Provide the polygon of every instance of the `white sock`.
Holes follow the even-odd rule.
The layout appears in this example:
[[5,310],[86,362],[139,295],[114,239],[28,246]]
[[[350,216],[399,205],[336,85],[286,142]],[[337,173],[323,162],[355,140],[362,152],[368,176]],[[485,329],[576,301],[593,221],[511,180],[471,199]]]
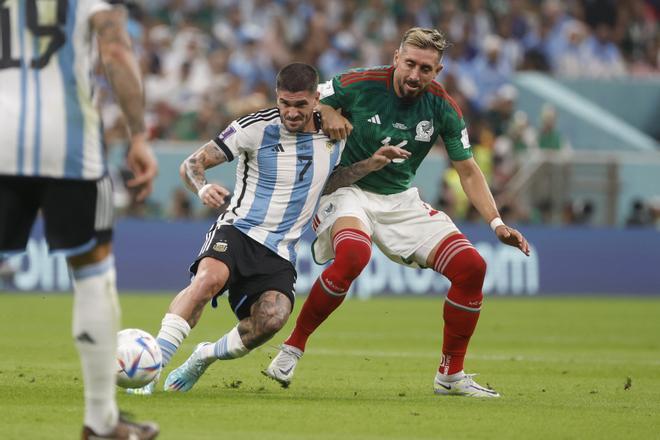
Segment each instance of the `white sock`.
[[157,337],[157,341],[161,349],[162,355],[162,364],[163,368],[169,363],[172,357],[183,341],[188,335],[191,329],[187,321],[180,316],[172,313],[167,313],[164,317],[161,323],[161,328]]
[[464,377],[465,375],[464,371],[462,370],[458,372],[450,375],[446,375],[439,372],[437,372],[436,378],[441,381],[444,382],[454,382]]
[[73,333],[81,361],[84,384],[85,406],[84,424],[100,435],[108,434],[114,429],[118,421],[118,410],[115,398],[117,333],[119,326],[120,312],[116,288],[116,276],[114,266],[114,259],[112,254],[102,261],[72,270],[74,294],[73,317]]
[[227,360],[239,358],[244,356],[251,351],[245,347],[238,331],[238,326],[236,326],[216,342],[212,344],[208,344],[201,349],[202,360],[203,359],[210,362],[217,360]]

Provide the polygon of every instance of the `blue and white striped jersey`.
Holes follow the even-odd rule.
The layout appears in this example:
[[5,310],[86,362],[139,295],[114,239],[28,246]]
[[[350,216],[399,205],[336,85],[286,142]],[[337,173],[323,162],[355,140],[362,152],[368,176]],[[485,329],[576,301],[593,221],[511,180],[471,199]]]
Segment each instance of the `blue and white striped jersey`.
[[90,25],[90,18],[97,12],[111,8],[111,3],[101,0],[0,0],[0,117],[0,175],[38,176],[93,180],[100,178],[106,171],[101,131],[100,117],[93,99],[92,71],[96,54],[95,38]]
[[234,193],[226,212],[219,217],[218,224],[232,224],[241,231],[295,265],[297,245],[302,234],[309,227],[328,177],[338,164],[345,141],[332,141],[321,132],[313,133],[291,133],[282,124],[277,107],[250,114],[233,122],[214,140],[229,160],[237,159],[236,183]]

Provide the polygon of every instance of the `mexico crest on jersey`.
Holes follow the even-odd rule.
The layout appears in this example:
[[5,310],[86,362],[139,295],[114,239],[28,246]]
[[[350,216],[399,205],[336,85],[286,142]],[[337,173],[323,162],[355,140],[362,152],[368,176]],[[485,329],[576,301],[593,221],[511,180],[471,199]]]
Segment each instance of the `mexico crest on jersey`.
[[418,123],[416,127],[416,133],[415,140],[420,141],[426,142],[430,142],[434,129],[433,125],[431,121],[423,120]]

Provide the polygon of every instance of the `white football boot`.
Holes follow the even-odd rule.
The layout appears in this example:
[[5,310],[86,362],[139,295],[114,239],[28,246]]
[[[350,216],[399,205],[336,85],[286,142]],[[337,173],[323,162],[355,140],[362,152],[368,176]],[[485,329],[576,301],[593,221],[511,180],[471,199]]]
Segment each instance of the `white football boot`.
[[174,370],[170,372],[165,381],[164,386],[164,391],[181,392],[186,392],[193,388],[193,387],[213,361],[204,360],[201,355],[201,348],[206,345],[212,343],[208,342],[203,342],[198,344],[193,352],[183,364]]
[[440,373],[437,373],[434,382],[434,393],[440,395],[450,395],[474,397],[493,398],[500,397],[499,393],[489,388],[484,387],[476,383],[473,379],[474,374],[464,374],[462,377],[455,381],[448,382],[441,380]]
[[271,362],[267,369],[261,372],[279,383],[286,389],[290,384],[294,374],[296,366],[303,353],[301,350],[295,347],[283,344],[279,352]]

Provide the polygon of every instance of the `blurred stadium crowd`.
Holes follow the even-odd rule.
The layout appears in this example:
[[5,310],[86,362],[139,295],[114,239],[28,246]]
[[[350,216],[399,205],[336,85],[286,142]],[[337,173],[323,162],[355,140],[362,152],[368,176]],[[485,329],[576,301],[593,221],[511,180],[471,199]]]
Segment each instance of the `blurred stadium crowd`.
[[[516,156],[531,149],[561,150],[571,145],[556,128],[557,113],[549,105],[537,116],[514,111],[517,91],[510,81],[515,71],[536,70],[559,76],[587,78],[615,78],[623,75],[648,76],[660,73],[660,43],[657,0],[442,0],[274,0],[153,0],[130,3],[130,31],[140,54],[145,81],[149,129],[152,140],[193,141],[210,139],[235,117],[273,104],[275,74],[282,66],[294,60],[308,62],[318,67],[323,81],[351,67],[389,64],[403,32],[412,26],[433,27],[444,31],[452,45],[443,58],[445,67],[438,79],[464,111],[476,157],[497,196],[517,167]],[[443,195],[437,206],[460,220],[474,216],[451,167],[442,178]],[[120,143],[126,136],[123,120],[109,93],[101,93],[101,100],[108,143]],[[581,214],[567,204],[566,222],[577,222]],[[176,206],[169,210],[185,217],[187,210]],[[516,213],[519,220],[529,220],[530,213]],[[185,192],[173,198],[185,204]]]

